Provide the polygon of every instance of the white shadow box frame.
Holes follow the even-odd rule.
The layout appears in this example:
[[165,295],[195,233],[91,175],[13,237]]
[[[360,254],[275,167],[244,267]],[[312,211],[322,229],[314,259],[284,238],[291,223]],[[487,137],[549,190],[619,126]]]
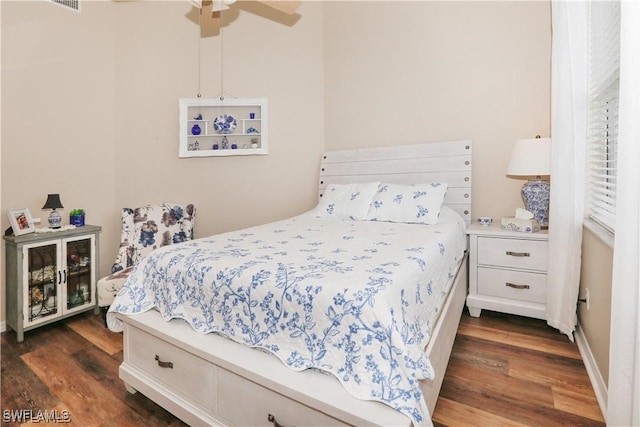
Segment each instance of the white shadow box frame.
[[235,98],[227,99],[199,98],[179,98],[179,131],[180,135],[179,150],[179,158],[222,156],[261,155],[268,155],[268,111],[266,98]]

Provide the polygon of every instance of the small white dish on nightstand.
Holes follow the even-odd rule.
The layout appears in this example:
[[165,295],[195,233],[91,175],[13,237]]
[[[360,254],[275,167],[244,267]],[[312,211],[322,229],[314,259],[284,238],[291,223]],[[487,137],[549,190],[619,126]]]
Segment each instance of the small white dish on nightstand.
[[493,222],[493,218],[491,217],[478,217],[478,223],[483,226],[488,226]]

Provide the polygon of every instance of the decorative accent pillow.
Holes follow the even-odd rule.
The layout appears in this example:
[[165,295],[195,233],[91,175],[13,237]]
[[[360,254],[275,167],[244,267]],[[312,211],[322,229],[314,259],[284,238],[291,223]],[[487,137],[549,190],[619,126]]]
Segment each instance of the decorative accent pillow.
[[436,224],[447,188],[447,184],[440,182],[410,185],[392,184],[380,184],[372,202],[368,216],[368,220],[428,224]]
[[379,182],[372,182],[368,183],[336,184],[329,184],[313,213],[316,217],[325,217],[341,219],[366,220],[373,197],[379,186]]
[[162,203],[155,205],[149,205],[134,209],[128,208],[122,208],[121,241],[119,251],[112,268],[112,274],[134,265],[143,257],[156,248],[194,239],[195,206],[191,204],[184,206],[171,203]]

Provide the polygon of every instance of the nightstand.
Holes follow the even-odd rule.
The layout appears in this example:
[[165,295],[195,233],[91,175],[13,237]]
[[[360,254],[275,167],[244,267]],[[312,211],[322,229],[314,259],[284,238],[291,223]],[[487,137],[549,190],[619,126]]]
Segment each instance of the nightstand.
[[467,303],[471,317],[479,317],[482,309],[496,311],[541,319],[545,318],[547,274],[548,234],[546,230],[533,233],[526,233],[503,230],[499,225],[482,226],[472,223],[466,231],[470,238],[469,291]]

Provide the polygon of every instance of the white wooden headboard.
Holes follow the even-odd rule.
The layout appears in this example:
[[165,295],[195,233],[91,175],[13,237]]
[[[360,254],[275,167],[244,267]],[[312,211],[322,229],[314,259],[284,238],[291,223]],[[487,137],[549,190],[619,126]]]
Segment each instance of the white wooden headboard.
[[378,181],[385,183],[397,183],[401,184],[422,183],[438,181],[447,182],[448,186],[444,204],[459,213],[465,220],[468,226],[471,220],[472,140],[432,142],[417,144],[334,151],[325,152],[322,159],[319,177],[319,197],[321,197],[328,184],[333,184]]

